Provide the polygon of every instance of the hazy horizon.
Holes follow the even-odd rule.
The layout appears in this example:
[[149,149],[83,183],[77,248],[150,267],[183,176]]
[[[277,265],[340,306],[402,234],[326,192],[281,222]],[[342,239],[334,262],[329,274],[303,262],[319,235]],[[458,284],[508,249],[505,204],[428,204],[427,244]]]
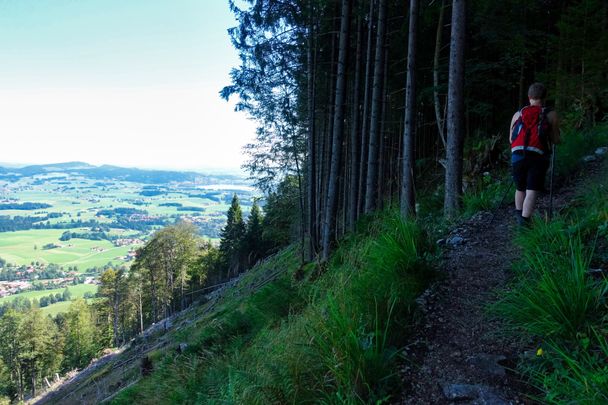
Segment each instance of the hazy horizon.
[[239,64],[238,55],[231,45],[226,29],[236,25],[226,1],[202,2],[191,0],[172,2],[168,0],[135,0],[128,2],[116,0],[76,2],[68,0],[50,2],[22,1],[0,1],[0,108],[3,112],[0,128],[4,140],[0,160],[9,164],[43,164],[74,161],[130,167],[196,171],[209,170],[239,171],[244,159],[241,149],[255,135],[255,125],[242,113],[233,112],[234,105],[219,98],[219,90],[230,83],[229,70]]
[[72,160],[68,161],[59,161],[37,162],[10,162],[0,161],[0,167],[11,168],[21,168],[29,166],[36,166],[53,165],[73,163],[81,163],[98,167],[106,165],[126,168],[148,170],[175,171],[184,172],[194,172],[204,174],[221,174],[236,175],[246,177],[247,173],[240,168],[220,167],[201,167],[185,168],[165,166],[152,166],[130,165],[125,165],[105,163],[93,163],[80,160]]

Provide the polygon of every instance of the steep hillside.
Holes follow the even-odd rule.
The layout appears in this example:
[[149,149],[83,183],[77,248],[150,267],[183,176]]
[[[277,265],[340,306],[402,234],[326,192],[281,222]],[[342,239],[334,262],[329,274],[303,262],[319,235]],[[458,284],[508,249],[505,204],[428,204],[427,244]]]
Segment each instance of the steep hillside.
[[208,297],[209,301],[169,321],[166,333],[162,325],[138,338],[124,349],[103,359],[38,403],[95,403],[108,399],[113,403],[167,403],[232,401],[236,403],[296,403],[326,401],[374,401],[395,396],[399,389],[396,371],[398,354],[411,330],[414,300],[424,289],[430,277],[431,243],[415,225],[402,221],[396,213],[386,212],[367,224],[366,230],[345,241],[327,266],[299,266],[295,247],[284,251],[260,264],[219,292]]

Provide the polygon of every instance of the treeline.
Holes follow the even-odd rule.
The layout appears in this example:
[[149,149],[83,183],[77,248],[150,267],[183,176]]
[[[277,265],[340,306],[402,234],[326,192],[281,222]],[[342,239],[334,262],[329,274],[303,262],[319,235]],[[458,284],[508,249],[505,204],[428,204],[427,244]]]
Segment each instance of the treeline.
[[0,232],[8,232],[35,229],[65,229],[85,227],[93,227],[99,224],[94,220],[83,221],[79,219],[75,220],[73,219],[67,222],[50,223],[49,219],[57,218],[62,216],[62,214],[51,213],[43,217],[27,216],[0,216]]
[[[60,302],[70,301],[72,299],[72,295],[67,286],[62,293],[49,294],[49,295],[41,297],[38,301],[39,301],[39,307],[41,308]],[[90,295],[84,298],[93,298]]]
[[82,232],[66,231],[60,236],[59,241],[68,241],[74,238],[92,240],[111,240],[110,236],[103,231],[99,230],[93,230],[90,232]]
[[443,211],[449,218],[458,215],[464,186],[474,183],[480,173],[504,163],[507,149],[507,126],[513,113],[527,102],[527,86],[534,81],[543,81],[549,89],[550,101],[564,118],[565,124],[575,126],[592,125],[608,111],[606,60],[608,56],[607,3],[600,0],[525,2],[521,0],[409,2],[409,8],[397,0],[292,0],[288,1],[254,0],[246,3],[228,2],[239,23],[229,33],[243,63],[231,71],[232,83],[221,91],[222,97],[238,96],[237,110],[245,111],[259,123],[256,140],[245,148],[250,157],[246,166],[261,189],[275,193],[284,178],[291,175],[297,182],[302,244],[308,260],[318,256],[325,260],[334,241],[353,227],[360,217],[398,200],[404,216],[419,214],[418,199],[423,192],[443,196]]
[[110,218],[112,217],[127,216],[138,214],[141,215],[148,215],[148,211],[144,210],[134,209],[136,208],[122,207],[118,207],[120,208],[106,209],[100,210],[94,215],[99,216],[106,216]]
[[32,210],[43,209],[52,207],[52,205],[45,203],[41,203],[25,202],[23,203],[0,203],[0,210]]
[[80,219],[76,220],[72,219],[68,222],[63,222],[51,223],[48,219],[57,218],[56,214],[51,213],[43,217],[17,216],[0,216],[0,232],[7,232],[36,229],[62,229],[83,228],[87,227],[92,228],[103,226],[109,228],[127,229],[139,231],[148,231],[155,226],[165,226],[173,221],[169,218],[155,218],[135,219],[131,220],[128,216],[119,215],[111,223],[100,223],[96,220],[92,219],[84,221]]

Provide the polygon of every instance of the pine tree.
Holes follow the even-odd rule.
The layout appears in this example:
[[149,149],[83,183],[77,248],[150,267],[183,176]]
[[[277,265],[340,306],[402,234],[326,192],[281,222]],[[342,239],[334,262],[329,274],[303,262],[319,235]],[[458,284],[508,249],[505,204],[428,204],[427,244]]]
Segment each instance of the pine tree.
[[240,255],[243,239],[245,235],[245,226],[239,201],[238,196],[234,194],[229,210],[227,212],[227,222],[220,235],[220,251],[223,257],[224,263],[227,267],[228,276],[231,274],[238,274],[241,266],[241,259]]
[[251,208],[246,227],[246,232],[244,237],[243,252],[246,257],[246,263],[249,268],[256,263],[263,255],[265,253],[263,244],[262,233],[262,214],[257,199],[255,199]]

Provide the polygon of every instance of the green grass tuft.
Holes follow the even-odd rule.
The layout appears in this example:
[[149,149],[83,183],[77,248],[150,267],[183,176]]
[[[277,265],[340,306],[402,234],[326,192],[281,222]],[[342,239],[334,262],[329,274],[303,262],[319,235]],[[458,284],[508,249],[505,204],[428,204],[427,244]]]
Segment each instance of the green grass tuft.
[[[531,229],[520,232],[515,241],[521,248],[521,260],[514,265],[516,275],[514,284],[502,293],[502,299],[490,309],[505,320],[510,330],[538,343],[529,350],[537,353],[537,357],[521,361],[520,370],[541,393],[536,400],[543,403],[560,404],[566,403],[587,404],[608,403],[608,344],[606,339],[608,328],[608,279],[605,275],[589,273],[591,268],[608,269],[608,258],[605,251],[608,246],[608,189],[598,181],[585,186],[582,193],[572,200],[568,207],[551,223],[536,221]],[[601,170],[608,171],[608,162]]]

